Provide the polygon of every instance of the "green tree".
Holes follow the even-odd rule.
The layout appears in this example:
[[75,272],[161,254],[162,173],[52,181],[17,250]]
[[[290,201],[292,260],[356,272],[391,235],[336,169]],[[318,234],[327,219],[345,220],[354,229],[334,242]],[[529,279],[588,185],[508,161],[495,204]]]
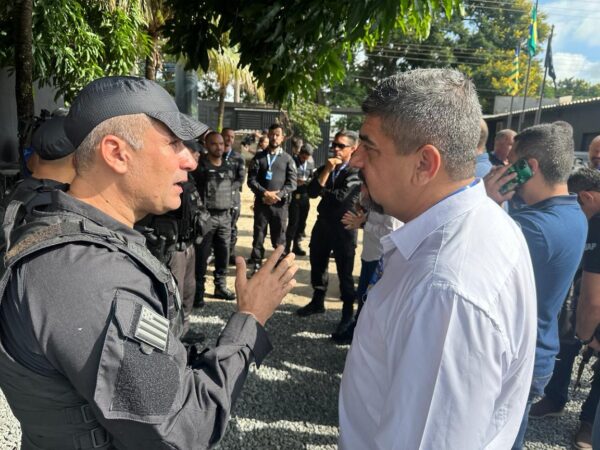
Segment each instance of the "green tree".
[[571,77],[566,79],[559,80],[557,83],[556,90],[552,84],[547,82],[545,89],[545,96],[548,97],[573,96],[573,99],[576,100],[596,97],[600,97],[600,84],[592,84],[587,81]]
[[319,125],[329,117],[329,109],[312,101],[300,98],[293,104],[289,104],[287,115],[284,112],[285,121],[284,126],[290,130],[292,135],[301,137],[304,141],[314,146],[319,145],[323,139]]
[[[338,91],[346,92],[358,91],[356,85],[364,85],[367,90],[373,87],[377,81],[398,72],[421,67],[454,67],[468,74],[474,80],[485,112],[491,109],[495,95],[507,95],[510,90],[509,75],[512,69],[514,50],[519,44],[524,45],[528,35],[529,15],[532,4],[532,0],[490,1],[471,0],[466,7],[465,18],[454,16],[449,20],[445,20],[442,14],[433,22],[429,36],[423,40],[397,31],[391,34],[388,40],[382,40],[376,45],[365,51],[366,60],[357,70],[357,74],[347,86],[343,84],[334,88],[331,94],[338,95]],[[528,95],[537,95],[542,76],[542,65],[540,59],[533,59]],[[543,43],[549,32],[549,27],[543,14],[538,14],[539,41]],[[527,63],[527,55],[521,51],[520,64],[520,83],[521,93],[524,88]],[[358,106],[363,97],[358,97],[354,106]]]
[[219,37],[229,31],[232,46],[239,46],[241,66],[248,66],[265,91],[269,99],[281,104],[286,100],[297,97],[312,98],[324,86],[343,81],[345,74],[345,64],[352,55],[352,50],[359,45],[371,46],[396,29],[420,37],[427,37],[432,21],[438,18],[438,10],[448,17],[461,7],[461,0],[366,0],[361,2],[332,0],[255,0],[251,2],[211,0],[192,2],[185,0],[169,0],[173,13],[172,19],[167,22],[165,34],[171,52],[186,54],[191,67],[209,68],[208,49],[220,47]]

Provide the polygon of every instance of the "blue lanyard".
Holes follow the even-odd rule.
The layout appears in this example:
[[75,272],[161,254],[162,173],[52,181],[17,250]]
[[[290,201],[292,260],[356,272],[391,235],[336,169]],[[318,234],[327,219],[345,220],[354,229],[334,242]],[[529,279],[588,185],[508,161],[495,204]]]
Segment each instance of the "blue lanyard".
[[332,184],[335,184],[335,181],[340,172],[345,169],[348,164],[347,162],[341,165],[339,169],[334,170],[331,175],[332,180]]
[[277,154],[273,155],[273,159],[271,161],[271,154],[267,154],[268,166],[268,171],[270,172],[273,165],[279,155],[280,154]]

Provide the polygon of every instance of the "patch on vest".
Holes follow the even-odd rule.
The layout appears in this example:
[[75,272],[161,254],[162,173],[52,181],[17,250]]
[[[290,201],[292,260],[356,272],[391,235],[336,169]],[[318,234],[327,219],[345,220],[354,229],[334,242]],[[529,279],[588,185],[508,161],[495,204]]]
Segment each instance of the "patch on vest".
[[149,345],[162,351],[166,351],[169,329],[169,320],[155,312],[146,306],[142,306],[142,310],[136,326],[134,337],[139,340]]

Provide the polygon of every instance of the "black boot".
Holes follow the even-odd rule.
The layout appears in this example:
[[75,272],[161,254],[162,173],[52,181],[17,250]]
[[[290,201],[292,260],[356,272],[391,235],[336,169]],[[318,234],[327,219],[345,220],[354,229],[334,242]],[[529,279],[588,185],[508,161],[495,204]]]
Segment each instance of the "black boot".
[[301,308],[296,311],[296,314],[302,317],[306,317],[315,314],[325,313],[324,302],[325,296],[325,292],[321,290],[314,290],[313,296],[311,300],[308,304]]
[[353,327],[354,322],[353,315],[353,302],[346,301],[343,305],[342,312],[342,317],[336,329],[332,334],[332,338],[335,340],[339,338],[348,334],[349,328]]
[[214,297],[216,298],[228,300],[235,300],[236,296],[234,292],[230,290],[224,285],[217,285],[215,286]]
[[296,242],[295,240],[294,246],[292,251],[298,256],[306,256],[306,254],[307,254],[305,250],[301,248],[299,239]]
[[196,308],[201,308],[205,306],[204,293],[204,288],[198,289],[198,287],[195,293],[194,302],[193,306]]

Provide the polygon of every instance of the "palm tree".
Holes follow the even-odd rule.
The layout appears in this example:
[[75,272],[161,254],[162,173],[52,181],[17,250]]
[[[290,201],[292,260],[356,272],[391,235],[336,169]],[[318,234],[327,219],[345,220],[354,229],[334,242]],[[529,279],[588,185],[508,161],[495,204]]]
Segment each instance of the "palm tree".
[[[258,86],[249,68],[239,66],[240,56],[235,47],[223,46],[221,49],[212,49],[208,51],[209,61],[209,70],[215,74],[218,87],[219,96],[218,119],[217,129],[221,130],[223,126],[226,93],[228,86],[234,83],[236,87],[237,95],[239,101],[239,89],[257,95],[260,101],[264,101],[264,90]],[[227,40],[226,36],[223,40]]]

